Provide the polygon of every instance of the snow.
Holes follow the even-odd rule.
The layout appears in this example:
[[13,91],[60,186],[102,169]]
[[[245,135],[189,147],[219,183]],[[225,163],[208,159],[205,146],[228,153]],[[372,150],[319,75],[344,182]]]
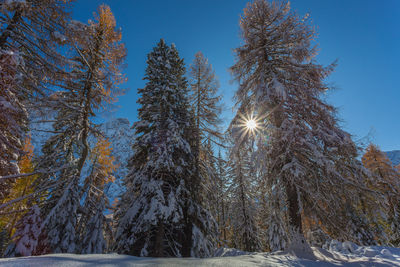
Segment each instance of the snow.
[[[228,266],[232,267],[239,266],[400,266],[400,248],[384,247],[375,246],[367,247],[361,247],[349,242],[342,243],[334,241],[332,242],[337,246],[326,249],[313,247],[312,249],[316,257],[315,260],[302,259],[288,254],[281,251],[273,253],[251,253],[229,248],[220,248],[215,253],[216,257],[206,258],[150,258],[113,254],[92,254],[86,255],[64,254],[54,254],[42,256],[0,259],[0,265],[5,267],[10,266],[16,267],[21,266],[57,266],[61,267],[74,266],[155,266],[163,265],[168,266]],[[356,250],[352,253],[346,251],[349,247]]]
[[64,35],[57,31],[56,30],[53,34],[55,38],[61,42],[65,42],[66,41],[66,37]]

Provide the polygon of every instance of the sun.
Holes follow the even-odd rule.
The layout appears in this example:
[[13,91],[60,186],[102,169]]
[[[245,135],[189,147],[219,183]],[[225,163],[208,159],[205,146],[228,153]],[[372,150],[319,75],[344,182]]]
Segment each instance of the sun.
[[246,126],[249,130],[253,130],[257,128],[257,124],[255,120],[253,119],[251,119],[246,122]]
[[236,124],[236,129],[238,129],[238,134],[239,139],[242,139],[248,137],[254,136],[262,132],[262,128],[264,117],[259,116],[252,112],[248,112],[250,113],[238,113],[237,116],[235,126]]

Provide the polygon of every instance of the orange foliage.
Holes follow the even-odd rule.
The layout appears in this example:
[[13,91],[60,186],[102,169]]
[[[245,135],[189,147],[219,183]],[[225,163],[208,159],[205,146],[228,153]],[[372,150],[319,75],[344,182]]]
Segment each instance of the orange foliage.
[[115,158],[111,155],[112,151],[111,143],[107,139],[99,138],[95,147],[93,150],[92,161],[96,166],[95,173],[102,178],[97,181],[96,186],[102,189],[105,183],[114,182],[115,178],[112,173],[119,165],[114,164]]
[[[116,21],[114,16],[109,6],[102,4],[98,9],[98,15],[94,14],[96,21],[89,24],[95,28],[95,38],[102,40],[101,47],[101,51],[104,56],[104,60],[108,68],[112,73],[117,74],[113,76],[113,84],[116,85],[120,84],[126,81],[125,75],[120,75],[119,65],[126,54],[126,51],[123,43],[121,43],[122,35],[121,30],[116,28]],[[114,92],[111,91],[111,87],[107,86],[107,84],[100,83],[99,85],[108,102],[116,101],[116,97],[113,97]],[[102,75],[108,75],[100,70],[98,72]]]
[[379,178],[382,180],[377,181],[381,187],[386,185],[386,188],[379,188],[385,191],[391,189],[400,190],[399,185],[400,178],[399,174],[395,169],[391,162],[386,155],[386,154],[379,150],[377,146],[370,144],[366,150],[365,154],[363,155],[362,160],[363,165]]
[[[0,228],[5,227],[11,236],[15,230],[15,225],[18,220],[26,213],[29,207],[33,204],[31,200],[26,199],[16,203],[7,209],[2,211],[9,216],[0,217]],[[14,183],[9,195],[5,201],[5,202],[25,196],[29,194],[33,193],[32,185],[38,175],[33,175],[19,178]],[[31,173],[34,171],[34,167],[32,163],[33,152],[33,148],[30,137],[26,137],[23,148],[24,154],[18,163],[21,173]]]

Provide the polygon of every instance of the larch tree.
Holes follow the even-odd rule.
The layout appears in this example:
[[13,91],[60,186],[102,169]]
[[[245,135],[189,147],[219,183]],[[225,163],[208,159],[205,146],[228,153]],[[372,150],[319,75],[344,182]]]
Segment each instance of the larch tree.
[[[194,142],[192,148],[195,159],[195,172],[194,179],[198,179],[199,187],[197,192],[193,192],[193,194],[207,194],[207,191],[214,187],[215,179],[215,166],[212,166],[214,160],[214,156],[212,144],[220,144],[221,136],[219,128],[220,121],[219,116],[221,112],[220,96],[217,95],[219,86],[219,82],[211,65],[201,52],[197,52],[193,61],[189,68],[189,99],[194,118],[194,130],[193,134]],[[208,205],[210,209],[215,211],[215,200],[207,198],[209,201]]]
[[[24,137],[23,133],[27,130],[28,118],[27,110],[33,107],[40,106],[39,101],[43,100],[45,95],[50,91],[49,86],[54,84],[63,77],[62,67],[65,63],[65,58],[56,50],[60,42],[56,36],[61,35],[65,30],[67,19],[69,15],[67,11],[70,1],[52,0],[37,1],[33,0],[26,1],[1,1],[0,6],[0,43],[2,82],[2,91],[0,95],[0,121],[1,125],[0,138],[2,144],[0,152],[0,176],[12,174],[16,175],[18,172],[15,166],[17,159],[21,154]],[[0,187],[10,182],[0,181]],[[6,188],[2,189],[0,195],[7,192]],[[3,163],[7,163],[7,167],[3,167]]]
[[[20,63],[20,58],[19,54],[11,50],[0,50],[0,87],[1,85],[0,97],[0,176],[5,176],[19,174],[18,162],[19,158],[23,153],[23,139],[25,134],[27,123],[27,113],[25,108],[18,95],[18,89],[17,85],[18,81],[18,72],[17,68]],[[4,203],[15,181],[11,179],[0,178],[0,203]]]
[[24,1],[3,1],[0,4],[0,50],[6,50],[17,51],[23,63],[18,68],[18,72],[21,77],[21,81],[18,85],[18,97],[27,105],[29,109],[41,106],[41,102],[52,90],[52,86],[57,84],[61,80],[65,78],[64,68],[66,63],[66,59],[60,52],[60,46],[66,42],[64,34],[66,30],[70,15],[69,10],[71,6],[71,0],[44,0],[42,1],[30,0]]
[[[16,229],[15,227],[17,222],[22,218],[24,214],[28,212],[33,205],[35,204],[33,200],[29,199],[25,199],[20,201],[1,210],[0,215],[0,227],[5,230],[7,230],[8,234],[10,237],[14,235]],[[16,180],[13,184],[9,194],[4,200],[6,202],[14,199],[23,198],[24,196],[32,194],[34,191],[33,184],[38,175],[30,175],[32,176],[21,177]],[[23,147],[23,154],[18,162],[18,166],[21,174],[29,174],[34,172],[34,165],[32,161],[33,155],[33,148],[30,137],[26,137]]]
[[221,139],[221,134],[218,128],[220,122],[219,115],[221,111],[220,97],[217,95],[219,86],[219,82],[211,65],[201,52],[196,52],[194,60],[189,69],[190,85],[190,104],[194,114],[196,134],[196,149],[195,153],[197,170],[201,171],[200,160],[202,147],[206,142],[208,140]]
[[230,177],[228,171],[228,163],[222,156],[220,150],[216,159],[216,186],[217,190],[216,195],[217,202],[216,200],[217,207],[216,214],[215,218],[218,226],[219,231],[219,235],[218,239],[219,241],[219,245],[223,247],[227,245],[227,240],[228,240],[227,236],[228,218],[228,206],[229,202],[228,199],[228,185]]
[[43,148],[43,155],[40,162],[40,168],[55,167],[60,170],[52,175],[44,175],[40,177],[40,188],[50,188],[49,197],[45,202],[42,211],[44,218],[42,226],[42,236],[39,243],[42,250],[48,249],[53,252],[75,252],[77,214],[80,198],[79,182],[81,178],[83,167],[87,161],[90,151],[88,139],[90,135],[97,136],[99,134],[93,121],[95,115],[106,107],[120,91],[119,86],[125,79],[121,72],[121,67],[126,54],[124,46],[121,42],[121,31],[116,29],[116,24],[114,16],[108,6],[102,4],[99,8],[97,17],[87,25],[75,22],[70,25],[66,35],[73,48],[72,65],[69,72],[70,78],[65,80],[59,85],[62,90],[52,98],[57,105],[57,112],[56,121],[53,126],[55,134],[47,141]]
[[[2,201],[6,203],[15,199],[24,199],[8,206],[0,210],[0,223],[1,235],[3,236],[3,240],[0,245],[0,255],[2,255],[7,245],[11,242],[15,243],[16,236],[15,232],[17,229],[17,224],[21,226],[19,222],[35,203],[35,201],[24,197],[31,194],[34,192],[33,184],[38,175],[29,175],[31,176],[20,177],[13,182],[7,196]],[[33,156],[33,147],[29,137],[26,137],[24,142],[22,155],[18,162],[18,166],[20,174],[29,174],[34,172],[34,165],[32,161]]]
[[[353,213],[343,213],[342,207],[347,203],[354,205],[360,201],[358,192],[368,190],[364,182],[369,177],[358,158],[358,148],[352,140],[349,134],[340,129],[336,117],[335,108],[325,102],[322,96],[329,88],[324,80],[333,70],[335,64],[325,67],[315,63],[316,48],[311,45],[316,33],[308,21],[308,16],[302,17],[291,11],[288,2],[268,2],[264,0],[257,0],[248,4],[240,20],[243,45],[236,49],[236,62],[231,68],[232,74],[240,86],[235,95],[239,107],[248,112],[254,111],[262,128],[261,132],[267,137],[265,142],[256,143],[258,150],[262,151],[263,158],[261,162],[262,174],[269,186],[278,186],[284,189],[284,195],[287,201],[287,211],[290,236],[290,241],[287,249],[293,253],[314,257],[304,237],[302,226],[302,212],[323,224],[335,237],[360,242],[355,236],[350,237],[349,222]],[[378,203],[369,203],[374,207],[378,207]]]
[[251,157],[251,148],[249,143],[245,144],[242,143],[240,146],[231,148],[229,159],[229,170],[231,179],[228,191],[232,200],[229,209],[230,210],[229,215],[232,220],[231,225],[234,233],[232,240],[231,240],[233,247],[246,251],[254,252],[261,250],[261,241],[260,230],[257,224],[257,211],[255,186],[256,180],[255,169]]
[[[367,148],[362,158],[363,165],[373,174],[374,179],[369,182],[368,186],[382,193],[386,198],[388,202],[387,210],[385,211],[387,219],[387,229],[389,240],[388,240],[392,245],[396,245],[400,244],[400,175],[387,157],[377,146],[370,144]],[[369,216],[379,216],[379,212],[378,214],[372,214]]]

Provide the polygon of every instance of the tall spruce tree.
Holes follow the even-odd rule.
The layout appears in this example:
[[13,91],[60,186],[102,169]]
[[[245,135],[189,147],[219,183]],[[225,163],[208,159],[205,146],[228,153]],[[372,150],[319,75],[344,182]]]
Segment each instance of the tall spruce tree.
[[127,190],[125,194],[132,197],[121,196],[124,201],[129,201],[124,208],[121,207],[117,215],[118,223],[116,237],[116,250],[121,253],[139,256],[180,256],[183,212],[182,196],[185,190],[183,177],[188,165],[186,159],[191,150],[183,135],[188,121],[182,121],[183,116],[180,112],[180,107],[184,102],[185,84],[181,84],[182,75],[173,66],[174,57],[170,47],[162,39],[148,56],[145,80],[149,81],[143,89],[137,89],[141,96],[138,102],[142,106],[139,110],[139,121],[134,124],[135,131],[137,136],[133,147],[134,155],[130,162],[130,172],[125,181]]
[[[193,158],[190,145],[187,139],[190,127],[190,120],[186,95],[187,90],[184,76],[185,70],[183,60],[179,58],[175,45],[169,46],[162,39],[148,56],[146,74],[147,85],[142,89],[138,89],[141,96],[138,102],[141,106],[139,110],[139,121],[134,124],[135,131],[137,136],[133,147],[134,155],[130,161],[130,173],[125,180],[126,189],[116,213],[117,222],[116,243],[115,249],[120,253],[141,256],[169,257],[188,256],[198,238],[192,235],[202,233],[203,228],[195,228],[187,223],[197,224],[192,220],[188,220],[189,216],[193,217],[193,213],[203,211],[196,203],[191,193],[188,182],[193,173]],[[183,245],[189,243],[189,248]]]
[[[255,112],[265,128],[264,133],[268,137],[266,142],[256,144],[264,157],[261,163],[264,177],[270,186],[279,185],[284,188],[288,206],[287,214],[291,237],[289,248],[293,253],[300,253],[314,257],[304,238],[302,227],[302,211],[322,223],[336,237],[360,241],[354,236],[349,239],[348,223],[351,219],[352,214],[342,212],[344,204],[357,205],[360,201],[360,196],[369,191],[364,184],[368,175],[358,159],[358,150],[349,134],[340,129],[335,116],[335,109],[322,99],[322,94],[330,88],[323,82],[333,69],[334,65],[326,67],[316,64],[313,59],[317,49],[310,44],[316,33],[308,22],[307,16],[303,18],[290,11],[289,2],[268,2],[264,0],[257,0],[248,4],[240,20],[243,41],[243,45],[235,50],[237,58],[235,65],[230,68],[234,77],[239,83],[239,88],[236,93],[237,104],[245,110]],[[372,207],[378,207],[377,203],[370,203]],[[364,242],[373,243],[373,239]]]

